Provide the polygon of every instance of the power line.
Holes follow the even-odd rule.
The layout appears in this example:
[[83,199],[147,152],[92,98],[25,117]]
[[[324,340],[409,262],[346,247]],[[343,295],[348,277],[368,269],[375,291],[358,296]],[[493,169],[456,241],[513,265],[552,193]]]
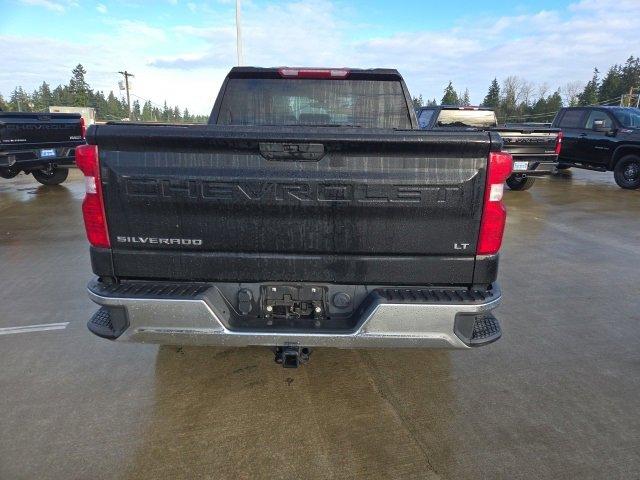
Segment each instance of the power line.
[[141,100],[143,100],[146,102],[148,102],[153,105],[159,108],[164,108],[164,106],[162,105],[160,105],[154,102],[149,99],[145,98],[135,94],[131,93],[131,95]]

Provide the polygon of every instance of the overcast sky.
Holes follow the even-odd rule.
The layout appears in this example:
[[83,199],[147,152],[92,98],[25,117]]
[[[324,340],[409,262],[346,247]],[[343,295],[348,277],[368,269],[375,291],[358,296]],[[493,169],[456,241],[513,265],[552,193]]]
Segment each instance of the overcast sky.
[[[547,83],[552,90],[572,80],[588,81],[594,65],[605,71],[611,64],[624,62],[629,55],[640,55],[638,28],[640,0],[436,1],[282,1],[242,0],[245,64],[257,66],[333,66],[398,68],[404,76],[412,93],[439,100],[449,79],[460,92],[469,87],[473,104],[482,101],[491,80],[515,74],[536,83]],[[135,74],[133,94],[160,104],[166,99],[169,104],[188,108],[193,113],[208,113],[225,73],[235,64],[235,0],[208,1],[159,0],[155,1],[119,0],[96,2],[77,0],[0,0],[0,92],[6,97],[17,84],[31,91],[44,80],[55,86],[68,81],[72,67],[81,62],[88,71],[87,78],[92,88],[117,91],[118,71],[126,69]]]

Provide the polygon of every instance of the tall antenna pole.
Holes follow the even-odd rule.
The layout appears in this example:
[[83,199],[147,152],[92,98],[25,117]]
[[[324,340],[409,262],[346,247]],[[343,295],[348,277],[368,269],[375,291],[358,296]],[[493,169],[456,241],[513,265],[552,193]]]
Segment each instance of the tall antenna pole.
[[236,22],[237,44],[237,61],[238,67],[244,63],[243,57],[241,27],[241,0],[236,0]]

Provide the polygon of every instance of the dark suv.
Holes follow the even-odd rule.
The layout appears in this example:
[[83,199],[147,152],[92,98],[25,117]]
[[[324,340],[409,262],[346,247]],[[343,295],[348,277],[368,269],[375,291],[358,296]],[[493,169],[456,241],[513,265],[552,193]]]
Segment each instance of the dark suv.
[[560,109],[551,126],[561,128],[564,135],[563,144],[559,160],[560,164],[558,168],[563,169],[575,167],[601,171],[613,171],[616,183],[623,189],[636,189],[640,187],[640,109],[627,107],[613,107],[595,106],[593,107],[572,107]]

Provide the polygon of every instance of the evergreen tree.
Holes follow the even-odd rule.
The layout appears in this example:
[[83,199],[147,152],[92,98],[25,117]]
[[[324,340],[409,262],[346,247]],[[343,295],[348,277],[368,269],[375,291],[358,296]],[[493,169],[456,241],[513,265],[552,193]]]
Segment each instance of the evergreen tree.
[[414,110],[423,106],[423,99],[421,94],[417,97],[413,97],[412,99]]
[[481,106],[498,110],[500,103],[500,87],[498,82],[496,78],[494,78],[484,99]]
[[142,116],[140,104],[138,100],[134,100],[132,108],[132,120],[139,121],[140,121]]
[[86,71],[82,65],[78,64],[72,71],[72,77],[69,83],[69,91],[72,96],[72,106],[84,107],[88,106],[90,89],[85,79]]
[[52,95],[52,99],[53,105],[57,105],[59,106],[66,105],[65,101],[64,100],[64,91],[63,86],[59,85],[53,90]]
[[28,112],[32,111],[30,104],[31,104],[31,100],[29,96],[23,89],[20,85],[14,89],[9,98],[9,110],[16,111],[21,111]]
[[106,108],[105,115],[108,120],[122,120],[123,116],[122,106],[119,100],[114,95],[113,91],[111,91],[107,97],[106,102]]
[[470,99],[469,92],[468,88],[466,88],[461,99],[460,100],[460,105],[463,106],[470,106]]
[[447,86],[444,91],[444,94],[441,101],[441,105],[459,105],[459,99],[458,95],[453,86],[450,80]]
[[183,119],[184,122],[191,123],[192,121],[191,117],[187,108],[185,108],[182,115]]
[[559,90],[556,90],[553,94],[547,97],[547,110],[550,114],[550,117],[547,117],[548,120],[551,121],[559,109],[560,110],[563,106],[562,97]]
[[0,95],[0,111],[7,110],[8,108],[8,107],[4,98],[1,93]]
[[578,104],[584,106],[597,104],[599,100],[598,95],[600,84],[599,75],[599,71],[595,67],[592,79],[588,82],[583,91],[583,92],[578,95]]
[[48,110],[48,109],[53,103],[53,98],[52,93],[50,87],[48,83],[43,81],[41,85],[38,90],[38,93],[41,101],[44,108]]
[[605,102],[614,101],[623,94],[629,92],[625,92],[622,82],[622,68],[618,65],[613,65],[608,71],[601,83],[598,89],[598,102]]
[[640,58],[635,58],[631,55],[627,60],[625,64],[621,69],[621,85],[626,94],[632,89],[637,90],[640,88]]
[[168,107],[166,100],[164,102],[163,109],[161,115],[163,123],[164,122],[169,122],[170,120],[171,111],[170,110]]
[[525,117],[525,120],[536,122],[551,122],[557,112],[563,105],[562,98],[558,89],[554,93],[546,97],[540,97],[529,110],[529,115]]
[[142,109],[142,121],[147,122],[151,122],[157,120],[154,117],[153,111],[153,107],[150,101],[146,101],[143,106]]
[[438,104],[436,99],[434,97],[433,99],[428,101],[426,105],[427,106],[437,106]]

